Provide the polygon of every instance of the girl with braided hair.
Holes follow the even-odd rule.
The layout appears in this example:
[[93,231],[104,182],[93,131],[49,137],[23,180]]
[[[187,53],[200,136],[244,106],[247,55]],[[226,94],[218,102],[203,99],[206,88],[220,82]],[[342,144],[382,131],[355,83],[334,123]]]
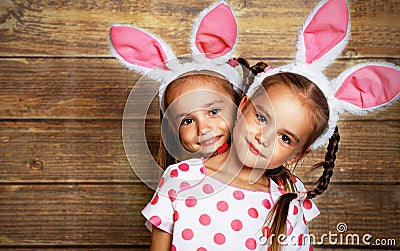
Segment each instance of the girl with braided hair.
[[[390,104],[399,98],[400,87],[398,83],[400,67],[384,62],[365,63],[352,66],[330,82],[322,72],[341,53],[347,43],[350,33],[349,11],[346,0],[333,0],[331,1],[321,1],[309,15],[298,33],[297,42],[297,49],[294,62],[277,68],[266,68],[265,64],[259,63],[247,70],[249,76],[242,82],[249,88],[239,106],[238,119],[234,129],[232,151],[244,165],[243,170],[251,168],[263,174],[254,184],[264,180],[265,185],[278,184],[281,195],[275,201],[263,227],[263,235],[269,239],[270,249],[275,250],[285,249],[289,245],[291,250],[305,246],[302,224],[296,221],[296,216],[304,215],[304,224],[316,216],[316,212],[310,213],[314,206],[310,199],[322,194],[327,188],[333,173],[340,138],[336,124],[340,113],[348,112],[358,115],[373,112]],[[313,190],[307,192],[296,176],[292,175],[286,167],[296,163],[310,152],[324,145],[329,140],[324,162],[316,164],[315,168],[323,167],[324,171]],[[239,59],[242,65],[249,66],[245,60]],[[329,19],[330,13],[336,13],[335,18]],[[250,154],[244,151],[247,142]],[[239,131],[248,131],[240,135]],[[275,139],[271,147],[271,138]]]
[[[296,56],[293,63],[266,71],[246,83],[246,94],[240,102],[232,135],[231,147],[211,158],[194,158],[171,165],[165,171],[149,204],[141,211],[153,229],[151,250],[203,250],[266,250],[310,250],[310,239],[305,238],[308,233],[307,223],[320,213],[311,199],[320,194],[327,188],[331,176],[338,147],[339,136],[336,126],[339,113],[346,112],[363,113],[373,111],[386,105],[398,98],[399,88],[390,84],[399,79],[399,67],[385,63],[372,63],[358,65],[346,71],[331,83],[321,72],[343,51],[349,35],[349,11],[345,0],[323,1],[312,11],[299,33]],[[330,139],[325,161],[318,165],[325,169],[314,190],[307,192],[301,181],[291,174],[284,166],[296,163],[311,151],[325,144]],[[221,60],[210,66],[207,59],[204,67],[199,68],[197,63],[190,64],[190,70],[172,60],[155,70],[156,75],[164,71],[160,98],[171,80],[192,71],[205,70],[220,73],[228,80],[233,75],[226,71],[219,71]],[[195,38],[204,39],[195,45],[203,52],[210,46],[204,46],[203,40],[211,41],[212,48],[220,49],[220,46],[212,46],[218,39],[211,39],[208,31]],[[220,29],[212,35],[229,34],[226,29]],[[120,51],[134,52],[123,43]],[[218,8],[217,14],[226,13],[226,8]],[[207,18],[214,17],[206,12],[202,17]],[[136,65],[136,58],[127,57]],[[335,18],[327,18],[331,13],[335,13]],[[195,34],[205,30],[195,28]],[[160,47],[153,53],[158,56]],[[154,54],[149,60],[154,64]],[[207,53],[215,58],[213,53]]]
[[[329,109],[327,101],[323,93],[313,82],[298,74],[287,72],[283,72],[266,77],[261,84],[262,88],[258,88],[251,97],[245,96],[239,107],[240,115],[234,129],[235,142],[232,146],[232,151],[236,150],[239,159],[244,165],[243,169],[250,168],[260,168],[265,171],[263,177],[258,180],[263,180],[267,187],[269,183],[276,183],[281,195],[273,201],[274,205],[268,215],[262,232],[272,250],[278,250],[280,246],[295,245],[308,247],[308,243],[304,243],[304,232],[296,232],[319,213],[310,199],[322,194],[327,188],[332,175],[340,138],[337,127],[330,138],[324,161],[315,165],[314,168],[324,167],[323,173],[317,182],[315,189],[307,192],[297,177],[293,175],[287,167],[296,163],[310,152],[310,145],[321,136],[328,125]],[[275,137],[273,150],[262,135],[267,135]],[[249,142],[250,154],[242,154],[246,142]],[[304,215],[304,223],[296,221],[296,215]],[[249,71],[254,73],[259,66],[264,64],[259,63],[254,67],[250,67]],[[247,128],[247,134],[238,133],[245,128]],[[243,58],[238,60],[243,62]],[[274,118],[275,122],[270,120]],[[265,100],[269,100],[270,104]]]
[[[293,63],[272,69],[263,64],[259,64],[249,70],[248,79],[244,81],[246,93],[239,105],[232,134],[231,147],[224,152],[208,159],[194,158],[169,166],[164,173],[154,197],[142,212],[153,227],[151,250],[266,250],[310,250],[307,223],[320,213],[311,199],[325,191],[332,175],[340,138],[336,126],[339,114],[345,112],[360,114],[374,111],[389,104],[398,98],[400,89],[397,83],[399,78],[399,67],[386,63],[368,63],[357,65],[345,71],[332,81],[328,80],[322,72],[343,50],[349,38],[349,12],[346,0],[320,1],[307,18],[298,34],[296,55]],[[301,181],[289,172],[284,166],[296,163],[311,151],[326,144],[329,138],[329,143],[325,161],[315,166],[324,168],[323,175],[319,178],[315,189],[307,191]],[[264,69],[268,70],[256,76],[250,76]],[[329,18],[331,13],[335,13],[335,18]]]
[[[275,250],[281,246],[286,250],[310,250],[310,240],[302,238],[308,234],[307,222],[320,214],[314,203],[308,198],[302,197],[305,189],[300,180],[291,175],[282,168],[283,163],[292,163],[302,158],[307,154],[309,146],[324,130],[327,124],[329,110],[324,95],[312,82],[303,77],[288,73],[282,73],[266,78],[262,86],[250,97],[244,96],[238,107],[238,113],[232,133],[233,138],[231,148],[211,158],[205,159],[191,159],[169,166],[164,173],[154,197],[142,212],[152,225],[153,232],[151,250],[265,250],[268,246]],[[292,188],[294,193],[287,193],[284,188],[285,183]],[[269,214],[274,219],[273,223],[265,222]],[[321,104],[316,104],[318,99],[322,100]],[[276,174],[268,174],[269,169]],[[267,169],[267,175],[262,175]]]

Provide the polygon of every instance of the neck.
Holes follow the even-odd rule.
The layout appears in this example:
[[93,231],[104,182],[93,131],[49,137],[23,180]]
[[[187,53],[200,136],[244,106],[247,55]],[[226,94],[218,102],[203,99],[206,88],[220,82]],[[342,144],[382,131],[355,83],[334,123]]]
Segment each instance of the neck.
[[236,152],[233,145],[230,149],[223,153],[206,160],[205,163],[207,175],[219,180],[225,183],[237,186],[246,189],[251,189],[258,190],[269,191],[269,183],[268,179],[262,174],[266,171],[262,169],[255,169],[250,167],[244,166],[241,162],[237,157]]

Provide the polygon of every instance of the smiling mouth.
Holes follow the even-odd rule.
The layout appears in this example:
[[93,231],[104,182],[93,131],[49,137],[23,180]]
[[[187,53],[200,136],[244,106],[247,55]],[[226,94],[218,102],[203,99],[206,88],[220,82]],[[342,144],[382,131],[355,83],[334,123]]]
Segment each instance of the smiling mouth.
[[206,147],[211,146],[218,142],[221,137],[220,136],[216,136],[218,137],[214,137],[209,139],[204,140],[198,143],[203,147]]
[[255,154],[253,155],[264,157],[256,147],[251,142],[247,140],[249,149],[251,153]]

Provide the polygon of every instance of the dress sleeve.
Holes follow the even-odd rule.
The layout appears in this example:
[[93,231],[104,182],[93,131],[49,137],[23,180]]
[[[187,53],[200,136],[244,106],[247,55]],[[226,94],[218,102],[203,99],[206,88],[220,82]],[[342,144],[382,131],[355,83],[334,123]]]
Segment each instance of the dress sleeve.
[[172,234],[173,227],[174,203],[176,199],[179,184],[176,180],[174,176],[174,165],[167,167],[164,173],[158,184],[157,189],[153,196],[151,200],[141,212],[147,220],[146,225],[151,231],[150,227],[154,226],[168,233]]
[[158,184],[157,189],[151,200],[142,211],[143,216],[147,219],[146,225],[147,227],[154,226],[168,233],[172,234],[176,215],[175,210],[178,201],[184,199],[179,197],[181,192],[190,188],[195,185],[204,178],[204,167],[202,159],[190,159],[170,166],[166,169]]

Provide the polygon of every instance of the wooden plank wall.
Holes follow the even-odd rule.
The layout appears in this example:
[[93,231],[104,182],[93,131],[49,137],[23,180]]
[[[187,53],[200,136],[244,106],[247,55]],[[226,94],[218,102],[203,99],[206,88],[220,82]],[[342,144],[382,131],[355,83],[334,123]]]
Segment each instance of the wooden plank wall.
[[[139,212],[149,200],[153,192],[133,172],[124,151],[121,128],[124,105],[131,90],[140,76],[125,69],[109,54],[108,37],[109,26],[115,23],[134,24],[158,35],[170,44],[177,55],[189,54],[188,39],[194,17],[214,1],[177,0],[173,1],[108,1],[104,0],[88,1],[50,1],[1,0],[0,8],[0,248],[18,250],[86,249],[95,250],[145,250],[149,247],[150,235]],[[343,234],[371,234],[373,238],[396,239],[396,246],[377,246],[331,245],[327,238],[313,250],[397,249],[400,245],[400,102],[373,115],[361,116],[344,115],[339,125],[342,138],[335,172],[327,192],[315,200],[322,213],[311,225],[311,232],[318,236],[329,233],[338,234],[336,227],[339,222],[347,223],[348,230]],[[264,60],[275,66],[291,61],[295,48],[295,33],[310,10],[317,4],[318,0],[267,0],[262,1],[232,0],[240,29],[237,55],[249,58],[253,62]],[[327,69],[326,74],[332,78],[350,66],[370,60],[386,60],[400,65],[400,0],[350,0],[352,35],[347,48],[337,61]],[[156,152],[159,126],[157,108],[155,102],[150,108],[146,125],[147,138],[152,152]],[[309,166],[322,158],[323,150],[312,153],[297,171],[310,188],[319,175],[319,171],[310,171]]]

